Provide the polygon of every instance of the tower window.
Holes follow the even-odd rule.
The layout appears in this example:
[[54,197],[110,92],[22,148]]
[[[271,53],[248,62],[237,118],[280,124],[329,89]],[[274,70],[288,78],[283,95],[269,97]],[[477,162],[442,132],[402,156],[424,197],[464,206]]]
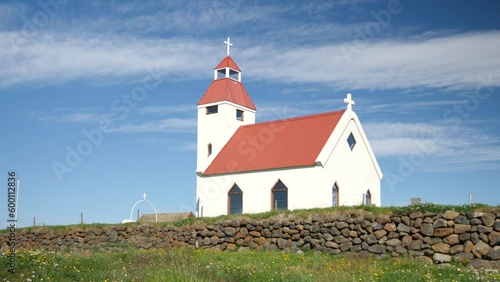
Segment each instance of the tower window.
[[208,144],[207,149],[208,155],[209,157],[212,153],[212,144]]
[[213,114],[218,113],[218,106],[216,105],[214,106],[210,106],[206,108],[206,112],[207,116],[209,114]]
[[276,184],[272,189],[272,210],[276,209],[287,210],[288,208],[288,189],[284,183],[280,180],[276,183]]
[[356,143],[356,141],[352,133],[350,133],[349,137],[347,139],[348,144],[351,150],[353,150],[354,147]]
[[231,69],[229,71],[229,77],[233,79],[238,80],[238,72]]
[[225,71],[226,73],[225,69],[218,69],[217,72],[217,79],[222,78],[226,77],[225,76]]
[[240,121],[243,121],[244,116],[244,112],[242,110],[238,110],[237,108],[236,113],[236,119]]

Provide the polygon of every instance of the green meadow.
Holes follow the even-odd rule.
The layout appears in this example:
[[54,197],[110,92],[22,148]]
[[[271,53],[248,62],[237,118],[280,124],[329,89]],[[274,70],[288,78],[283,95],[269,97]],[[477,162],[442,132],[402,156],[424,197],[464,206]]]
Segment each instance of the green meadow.
[[[210,249],[175,248],[171,249],[135,250],[125,250],[109,252],[73,252],[21,251],[17,253],[16,274],[10,274],[4,266],[0,275],[0,281],[448,281],[500,281],[500,274],[495,271],[477,271],[469,269],[463,264],[440,265],[430,264],[408,258],[355,258],[309,252],[303,254],[293,253],[255,251],[233,252],[226,252]],[[7,265],[7,254],[3,254],[0,260],[1,265]]]

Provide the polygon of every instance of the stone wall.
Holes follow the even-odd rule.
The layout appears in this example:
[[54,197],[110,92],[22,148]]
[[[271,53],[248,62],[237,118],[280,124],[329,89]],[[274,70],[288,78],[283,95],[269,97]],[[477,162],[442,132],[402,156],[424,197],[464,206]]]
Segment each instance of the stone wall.
[[[262,220],[243,218],[221,221],[215,224],[205,225],[200,221],[188,226],[162,226],[151,224],[110,225],[85,229],[77,227],[67,230],[52,228],[29,228],[16,231],[17,249],[76,250],[98,250],[102,251],[128,247],[147,249],[177,246],[186,246],[204,248],[216,248],[227,251],[254,249],[279,250],[297,252],[312,250],[327,253],[336,254],[348,252],[352,253],[399,256],[408,255],[424,260],[439,262],[448,262],[453,258],[459,261],[470,261],[480,259],[499,265],[500,261],[500,213],[478,212],[457,213],[451,210],[441,214],[416,212],[406,215],[375,215],[362,211],[351,213],[324,215],[312,215],[305,219],[290,215]],[[9,234],[4,232],[0,236],[2,244],[0,250],[5,252],[8,248]]]

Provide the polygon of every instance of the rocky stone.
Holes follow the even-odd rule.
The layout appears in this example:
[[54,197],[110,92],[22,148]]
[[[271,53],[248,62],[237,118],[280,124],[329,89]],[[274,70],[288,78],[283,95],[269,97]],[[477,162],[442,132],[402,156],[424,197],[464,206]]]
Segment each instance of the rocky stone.
[[479,235],[478,235],[480,240],[486,243],[490,242],[489,241],[488,236],[484,233],[479,233]]
[[392,232],[396,231],[396,225],[393,223],[386,223],[384,226],[384,230],[389,231],[387,232]]
[[235,228],[240,227],[240,222],[236,219],[232,219],[230,222],[230,226],[231,226]]
[[475,244],[477,244],[479,240],[479,238],[478,233],[471,233],[471,241]]
[[420,212],[416,212],[414,213],[410,213],[409,218],[412,219],[423,218],[423,214]]
[[236,245],[231,243],[229,243],[226,248],[227,251],[234,251],[236,249]]
[[261,233],[257,231],[250,231],[249,234],[254,237],[261,237]]
[[422,250],[423,243],[422,240],[415,240],[410,243],[409,247],[411,250],[418,251]]
[[369,247],[368,246],[368,250],[370,253],[381,254],[385,253],[385,247],[381,245],[373,245]]
[[496,231],[500,231],[500,221],[496,221],[494,225],[494,230]]
[[401,245],[401,240],[397,239],[393,238],[395,239],[390,239],[386,241],[386,245],[391,246],[396,246]]
[[325,244],[325,246],[329,248],[333,248],[338,249],[339,247],[340,246],[336,243],[332,241],[327,241]]
[[488,253],[492,248],[487,244],[481,241],[480,241],[474,246],[473,251],[475,251],[479,252],[482,256],[486,256]]
[[464,252],[470,253],[470,251],[471,253],[474,247],[474,244],[470,241],[466,241],[464,244]]
[[433,257],[434,262],[439,263],[447,263],[451,262],[452,257],[449,255],[439,253],[435,253]]
[[323,233],[323,238],[328,241],[332,241],[334,237],[330,234],[329,233],[325,233],[324,235]]
[[348,250],[352,247],[352,242],[348,241],[350,242],[345,242],[339,245],[340,250],[343,252],[347,251]]
[[377,243],[377,239],[375,235],[374,234],[370,234],[366,236],[366,241],[369,245],[373,245],[373,244]]
[[468,233],[463,233],[465,234],[460,234],[459,237],[460,242],[464,242],[470,240],[470,234]]
[[434,221],[433,226],[434,228],[438,228],[447,227],[447,221],[445,219],[439,218]]
[[409,246],[411,244],[412,240],[413,240],[411,236],[407,235],[408,236],[404,236],[401,240],[402,246],[405,247]]
[[495,260],[500,260],[500,246],[495,246],[488,252],[486,256],[488,259]]
[[450,245],[455,245],[460,243],[459,237],[460,236],[456,234],[452,234],[443,239],[443,242]]
[[339,235],[339,236],[334,237],[334,241],[339,244],[343,243],[349,240],[343,236]]
[[417,261],[421,262],[425,264],[431,264],[433,263],[433,259],[429,257],[425,256],[417,256],[416,258],[415,256],[415,261]]
[[459,216],[460,214],[460,213],[453,211],[447,210],[449,211],[447,211],[443,214],[443,218],[449,220],[453,220]]
[[438,243],[434,245],[433,244],[432,249],[436,252],[446,254],[448,254],[450,250],[450,245],[449,245],[445,243]]
[[390,217],[391,221],[392,221],[397,224],[401,223],[401,217],[399,216],[392,216]]
[[453,233],[453,228],[449,227],[445,227],[447,228],[440,228],[434,229],[434,233],[433,235],[440,238],[445,237]]
[[399,223],[397,226],[397,231],[401,232],[410,233],[411,231],[410,227],[407,225],[403,223]]
[[471,226],[470,225],[462,224],[455,224],[454,227],[454,233],[458,234],[462,234],[470,231],[471,230]]
[[480,225],[481,226],[477,226],[477,232],[481,233],[485,233],[488,234],[492,232],[493,230],[493,228],[492,227],[488,227]]
[[484,223],[480,220],[481,219],[476,218],[474,218],[470,220],[470,224],[473,225],[480,225]]
[[414,220],[413,227],[414,227],[418,229],[419,228],[421,228],[423,221],[424,220],[420,217],[421,218],[417,218]]
[[469,267],[470,267],[474,269],[490,269],[499,270],[500,268],[500,261],[491,261],[479,259],[474,259],[469,263]]
[[385,224],[391,222],[391,218],[387,215],[379,215],[375,217],[375,221],[381,224]]
[[455,245],[451,247],[450,248],[449,253],[452,255],[462,252],[463,252],[464,248],[464,246],[462,245]]
[[225,227],[224,232],[226,235],[231,237],[235,236],[236,232],[236,228],[234,227]]
[[469,252],[470,253],[465,252],[461,252],[454,255],[453,254],[453,259],[454,259],[459,262],[468,262],[474,259],[474,258],[473,254]]
[[481,219],[483,223],[486,227],[490,227],[494,225],[495,219],[496,218],[495,214],[489,213],[487,212],[486,214],[485,212],[481,218]]
[[348,223],[344,222],[337,222],[335,226],[336,228],[340,230],[341,229],[347,228],[349,226]]
[[420,229],[420,233],[425,236],[432,236],[434,232],[434,228],[433,228],[432,224],[428,223],[424,223]]
[[379,230],[378,230],[374,232],[375,237],[378,239],[379,239],[386,235],[387,233],[387,231],[383,229]]
[[492,246],[496,246],[500,245],[500,232],[494,231],[495,232],[491,232],[488,237],[489,241]]
[[468,216],[461,215],[459,216],[454,219],[454,223],[457,224],[464,224],[468,225],[470,224],[470,220],[466,217]]

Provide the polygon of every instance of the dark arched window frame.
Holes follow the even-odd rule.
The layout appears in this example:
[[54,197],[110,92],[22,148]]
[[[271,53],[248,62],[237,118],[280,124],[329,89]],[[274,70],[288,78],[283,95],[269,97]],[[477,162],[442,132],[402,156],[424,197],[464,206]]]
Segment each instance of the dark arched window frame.
[[243,192],[240,187],[236,184],[234,184],[232,188],[229,190],[228,195],[228,214],[242,214],[243,212]]
[[288,189],[286,185],[280,180],[278,180],[278,181],[273,187],[271,191],[272,197],[271,210],[279,209],[280,210],[287,210],[288,208]]

